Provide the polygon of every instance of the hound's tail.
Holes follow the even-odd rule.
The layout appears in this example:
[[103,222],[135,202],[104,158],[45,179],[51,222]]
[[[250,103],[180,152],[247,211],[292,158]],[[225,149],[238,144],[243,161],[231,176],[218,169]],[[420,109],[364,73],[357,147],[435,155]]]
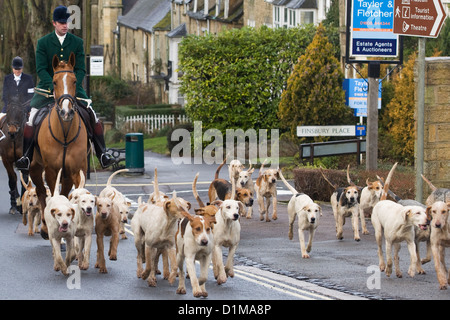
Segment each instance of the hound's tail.
[[120,169],[122,170],[118,170],[113,173],[109,178],[107,182],[107,187],[111,187],[112,183],[112,179],[118,174],[123,172],[127,172],[130,170],[128,169]]
[[219,179],[219,174],[221,169],[225,164],[227,160],[228,154],[223,161],[221,165],[220,164],[216,171],[215,175],[215,179]]
[[198,172],[195,177],[193,182],[192,187],[193,194],[198,203],[200,207],[201,208],[205,207],[204,203],[203,203],[198,194],[196,186],[197,181],[199,174]]
[[428,184],[432,191],[434,191],[438,189],[425,177],[422,173],[421,175],[422,179]]
[[294,195],[298,194],[298,192],[296,191],[294,187],[293,187],[287,182],[282,173],[281,170],[279,170],[279,174],[281,179],[285,185],[292,193]]
[[331,186],[336,190],[338,187],[339,186],[335,185],[328,180],[323,171],[323,168],[321,167],[319,167],[319,169],[323,177],[328,183]]

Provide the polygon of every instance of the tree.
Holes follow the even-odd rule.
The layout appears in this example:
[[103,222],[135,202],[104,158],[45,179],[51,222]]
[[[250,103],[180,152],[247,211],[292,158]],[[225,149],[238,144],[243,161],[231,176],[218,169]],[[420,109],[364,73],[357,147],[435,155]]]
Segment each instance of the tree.
[[342,87],[344,76],[340,68],[339,62],[335,57],[333,53],[333,48],[325,34],[327,29],[320,25],[312,42],[307,48],[305,54],[300,57],[293,71],[288,80],[287,87],[283,93],[279,107],[278,115],[281,127],[289,130],[292,139],[296,139],[296,127],[300,125],[326,125],[349,124],[348,121],[352,121],[352,113],[350,108],[345,105],[345,93]]
[[415,54],[412,54],[404,65],[400,73],[397,73],[392,81],[394,92],[393,97],[387,105],[383,115],[384,116],[383,123],[385,123],[385,130],[384,134],[389,142],[389,146],[385,149],[389,149],[389,155],[395,159],[412,163],[414,160],[415,125],[414,116],[415,103],[414,98],[415,91],[414,72]]
[[13,58],[18,55],[24,59],[25,67],[25,73],[35,74],[35,51],[38,39],[53,30],[51,21],[54,8],[61,4],[68,5],[77,5],[81,7],[83,1],[79,0],[66,1],[54,0],[0,0],[0,10],[1,14],[0,23],[0,32],[1,36],[0,47],[0,77],[11,72],[11,62]]
[[180,68],[183,72],[181,90],[186,95],[186,112],[193,121],[203,121],[203,129],[216,128],[225,133],[226,129],[241,128],[245,130],[252,128],[256,130],[260,129],[277,128],[277,111],[282,91],[286,86],[287,79],[298,57],[303,53],[313,37],[315,28],[310,25],[301,28],[286,29],[282,28],[274,29],[263,27],[257,29],[246,27],[239,29],[228,30],[218,34],[208,34],[204,36],[189,36],[183,39],[179,50],[180,58]]

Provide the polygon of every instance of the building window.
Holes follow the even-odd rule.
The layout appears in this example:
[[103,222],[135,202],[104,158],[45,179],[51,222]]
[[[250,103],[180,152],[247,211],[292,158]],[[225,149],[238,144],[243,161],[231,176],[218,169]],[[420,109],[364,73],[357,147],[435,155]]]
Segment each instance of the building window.
[[304,24],[309,24],[314,23],[314,12],[312,11],[301,11],[300,13],[301,19],[301,23]]
[[280,13],[280,7],[274,6],[274,21],[275,27],[279,27],[281,26]]
[[295,10],[289,10],[289,27],[295,27],[296,25],[296,14]]

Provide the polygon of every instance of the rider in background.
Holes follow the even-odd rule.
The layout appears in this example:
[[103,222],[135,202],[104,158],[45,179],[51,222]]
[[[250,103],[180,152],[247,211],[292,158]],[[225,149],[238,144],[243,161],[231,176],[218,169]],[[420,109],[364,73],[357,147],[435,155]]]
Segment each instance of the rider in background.
[[[41,89],[47,92],[53,92],[53,72],[52,61],[55,54],[61,60],[68,61],[72,51],[76,57],[76,62],[74,70],[77,80],[76,95],[78,98],[89,99],[82,85],[86,73],[85,66],[85,55],[83,41],[82,39],[68,32],[68,26],[67,22],[70,16],[67,7],[63,6],[58,6],[53,13],[53,25],[56,30],[38,40],[36,52],[36,70],[40,80],[37,89]],[[29,120],[25,126],[24,135],[24,153],[23,157],[16,161],[16,167],[20,170],[29,170],[29,166],[31,162],[34,149],[34,141],[33,137],[34,131],[33,124],[33,120],[38,110],[48,105],[54,105],[54,98],[41,95],[36,92],[31,102],[31,110]],[[113,164],[113,158],[106,151],[102,125],[91,106],[86,104],[82,101],[78,101],[78,105],[86,108],[89,114],[91,126],[93,129],[93,135],[92,140],[96,154],[102,167],[105,168]]]
[[23,69],[24,65],[22,57],[16,56],[12,61],[12,73],[5,76],[3,84],[3,94],[2,98],[4,105],[1,113],[0,114],[0,121],[5,116],[7,111],[10,104],[13,100],[19,103],[25,108],[27,113],[29,113],[31,108],[29,103],[33,96],[34,90],[34,82],[32,76],[28,74],[23,73]]

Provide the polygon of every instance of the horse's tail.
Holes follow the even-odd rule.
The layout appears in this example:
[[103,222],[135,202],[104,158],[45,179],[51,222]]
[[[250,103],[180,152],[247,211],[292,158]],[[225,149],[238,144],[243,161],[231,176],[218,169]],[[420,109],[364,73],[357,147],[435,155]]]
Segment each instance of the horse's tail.
[[128,172],[130,170],[128,169],[120,169],[122,170],[118,170],[113,173],[109,178],[107,182],[107,187],[111,187],[113,177],[120,173],[124,172]]
[[55,188],[53,194],[53,196],[59,196],[60,194],[59,186],[61,178],[62,170],[62,168],[61,168],[58,173],[57,178],[55,184]]

